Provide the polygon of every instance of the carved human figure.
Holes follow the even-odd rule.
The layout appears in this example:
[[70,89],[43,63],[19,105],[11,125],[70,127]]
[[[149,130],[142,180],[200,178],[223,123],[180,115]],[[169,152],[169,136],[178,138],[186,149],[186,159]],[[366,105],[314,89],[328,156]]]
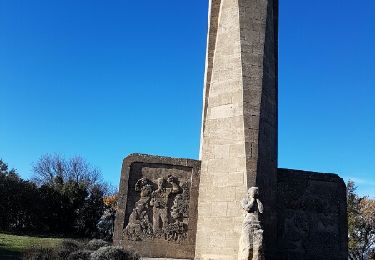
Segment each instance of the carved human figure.
[[141,233],[141,229],[140,212],[138,208],[136,208],[138,207],[134,208],[129,218],[129,222],[126,228],[126,231],[129,237],[130,237],[134,240],[139,240],[139,237]]
[[253,187],[248,190],[247,196],[242,200],[241,205],[246,213],[243,223],[239,249],[238,260],[247,260],[251,259],[256,260],[263,260],[264,256],[263,249],[263,232],[260,221],[259,214],[263,214],[263,205],[259,199],[259,190],[257,187]]
[[135,185],[135,191],[140,192],[140,199],[135,203],[135,207],[129,217],[129,221],[127,226],[126,231],[130,239],[135,240],[141,240],[142,234],[146,234],[151,232],[149,227],[150,223],[148,213],[149,206],[149,202],[151,198],[152,188],[151,182],[146,178],[140,178]]
[[149,202],[151,198],[152,191],[152,187],[151,183],[148,178],[142,177],[144,178],[139,179],[135,185],[135,191],[140,192],[140,199],[137,201],[136,206],[141,211],[142,211],[147,207]]
[[[153,208],[153,233],[156,234],[161,232],[168,224],[168,204],[169,198],[171,194],[179,193],[181,189],[177,182],[176,178],[172,176],[168,176],[168,179],[162,178],[158,178],[157,181],[158,189],[152,192],[150,204]],[[171,188],[166,188],[166,183],[171,184]]]
[[173,201],[173,204],[170,210],[171,222],[173,223],[169,223],[167,230],[165,230],[167,240],[172,241],[180,242],[186,239],[187,237],[188,224],[186,221],[189,215],[189,184],[190,183],[186,182],[181,185],[180,186],[183,191],[176,195]]

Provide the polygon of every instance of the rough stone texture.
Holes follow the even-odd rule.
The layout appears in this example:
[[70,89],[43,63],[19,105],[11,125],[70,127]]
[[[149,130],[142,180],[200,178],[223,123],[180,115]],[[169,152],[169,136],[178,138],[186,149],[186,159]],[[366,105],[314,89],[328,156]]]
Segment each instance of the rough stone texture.
[[277,163],[277,38],[278,4],[277,0],[211,0],[210,5],[210,18],[206,64],[205,90],[201,147],[202,168],[198,207],[198,222],[196,256],[200,259],[236,259],[238,252],[238,242],[240,238],[242,218],[239,203],[249,187],[256,186],[260,188],[260,197],[265,206],[265,253],[272,254],[276,231],[276,215],[273,210],[275,199]]
[[299,260],[312,259],[340,260],[338,259],[346,260],[348,255],[348,238],[347,233],[348,227],[347,222],[346,187],[344,181],[335,174],[325,174],[284,169],[278,169],[278,191],[277,198],[278,226],[278,259]]
[[263,244],[263,235],[264,231],[262,228],[261,215],[264,209],[262,202],[258,199],[259,193],[259,189],[256,187],[251,187],[248,191],[247,196],[242,200],[241,205],[245,212],[245,217],[243,222],[241,238],[240,239],[239,249],[238,260],[264,260]]
[[124,159],[121,176],[119,206],[116,218],[114,240],[114,244],[136,252],[143,257],[168,258],[194,258],[197,214],[197,203],[200,169],[200,162],[195,160],[170,158],[137,154],[133,154]]

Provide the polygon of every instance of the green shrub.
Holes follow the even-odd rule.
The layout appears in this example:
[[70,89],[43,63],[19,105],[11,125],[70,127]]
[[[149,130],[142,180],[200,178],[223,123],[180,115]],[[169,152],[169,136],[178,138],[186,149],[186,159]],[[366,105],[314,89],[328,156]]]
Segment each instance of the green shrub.
[[91,254],[91,260],[138,260],[139,258],[135,255],[131,253],[125,252],[122,248],[118,247],[111,246],[107,246],[99,249]]
[[71,253],[67,259],[68,260],[89,260],[91,259],[91,255],[92,251],[86,250],[81,250]]
[[90,240],[85,246],[86,249],[90,250],[95,251],[102,247],[108,246],[111,245],[107,242],[103,240],[99,239],[92,239],[94,240]]
[[23,258],[25,260],[47,260],[56,259],[56,260],[60,259],[55,250],[52,248],[33,247],[29,249],[24,253]]
[[64,239],[61,243],[61,247],[63,248],[71,251],[75,251],[79,249],[83,248],[84,244],[76,240],[70,239]]
[[68,239],[62,241],[59,245],[53,248],[34,247],[28,250],[24,255],[23,259],[26,260],[137,260],[140,258],[136,255],[125,251],[120,247],[109,246],[109,243],[105,241],[97,239],[92,240],[87,243],[80,242],[75,240]]

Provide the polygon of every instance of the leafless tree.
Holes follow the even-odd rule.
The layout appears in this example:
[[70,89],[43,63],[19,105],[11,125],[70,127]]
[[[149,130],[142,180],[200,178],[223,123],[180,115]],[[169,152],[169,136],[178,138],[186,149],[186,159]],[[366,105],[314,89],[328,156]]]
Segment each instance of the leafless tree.
[[54,155],[47,154],[42,156],[41,156],[39,160],[33,165],[33,181],[40,185],[49,185],[53,184],[56,178],[66,179],[66,163],[65,159],[60,156],[56,154]]
[[61,155],[53,154],[55,155],[47,154],[41,157],[33,166],[33,176],[32,180],[39,185],[54,185],[57,183],[65,183],[70,181],[82,184],[89,188],[100,185],[103,190],[107,189],[107,185],[102,182],[101,177],[101,173],[98,168],[94,167],[81,157],[77,156],[67,159],[63,158]]

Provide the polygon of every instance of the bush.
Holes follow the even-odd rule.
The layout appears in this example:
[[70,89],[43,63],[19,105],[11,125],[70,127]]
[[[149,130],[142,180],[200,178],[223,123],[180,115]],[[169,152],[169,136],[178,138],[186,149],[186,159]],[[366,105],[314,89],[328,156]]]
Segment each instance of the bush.
[[23,259],[28,260],[137,260],[140,258],[134,254],[125,251],[119,247],[109,246],[109,243],[99,239],[95,239],[90,241],[86,244],[73,240],[63,240],[61,244],[54,248],[50,248],[34,247],[28,250],[24,255]]
[[95,251],[102,247],[105,247],[110,245],[109,243],[103,240],[99,239],[94,239],[90,241],[86,244],[85,248],[89,250]]
[[368,256],[369,260],[375,260],[375,248],[373,248],[369,254],[369,258]]
[[71,254],[82,249],[83,248],[83,244],[81,242],[74,240],[70,239],[66,239],[65,241],[64,239],[58,247],[54,248],[55,254],[58,258],[56,259],[61,259],[66,260],[70,255]]
[[24,253],[23,258],[25,260],[43,260],[60,259],[53,248],[52,248],[33,247],[32,247]]
[[91,255],[92,251],[86,250],[81,250],[71,253],[67,259],[68,260],[89,260],[91,259]]
[[73,252],[78,251],[78,250],[83,248],[84,246],[84,244],[76,240],[70,239],[66,239],[62,241],[61,245],[61,249],[68,250],[66,251]]
[[134,254],[125,252],[122,248],[118,247],[111,246],[107,246],[99,249],[91,254],[91,260],[138,260],[139,258],[135,255]]
[[73,259],[71,260],[80,259],[85,260],[85,258],[68,258],[72,253],[76,253],[82,249],[84,245],[80,242],[75,240],[68,239],[61,241],[61,244],[54,248],[33,247],[28,250],[24,253],[24,255],[23,259],[32,260],[60,260]]

